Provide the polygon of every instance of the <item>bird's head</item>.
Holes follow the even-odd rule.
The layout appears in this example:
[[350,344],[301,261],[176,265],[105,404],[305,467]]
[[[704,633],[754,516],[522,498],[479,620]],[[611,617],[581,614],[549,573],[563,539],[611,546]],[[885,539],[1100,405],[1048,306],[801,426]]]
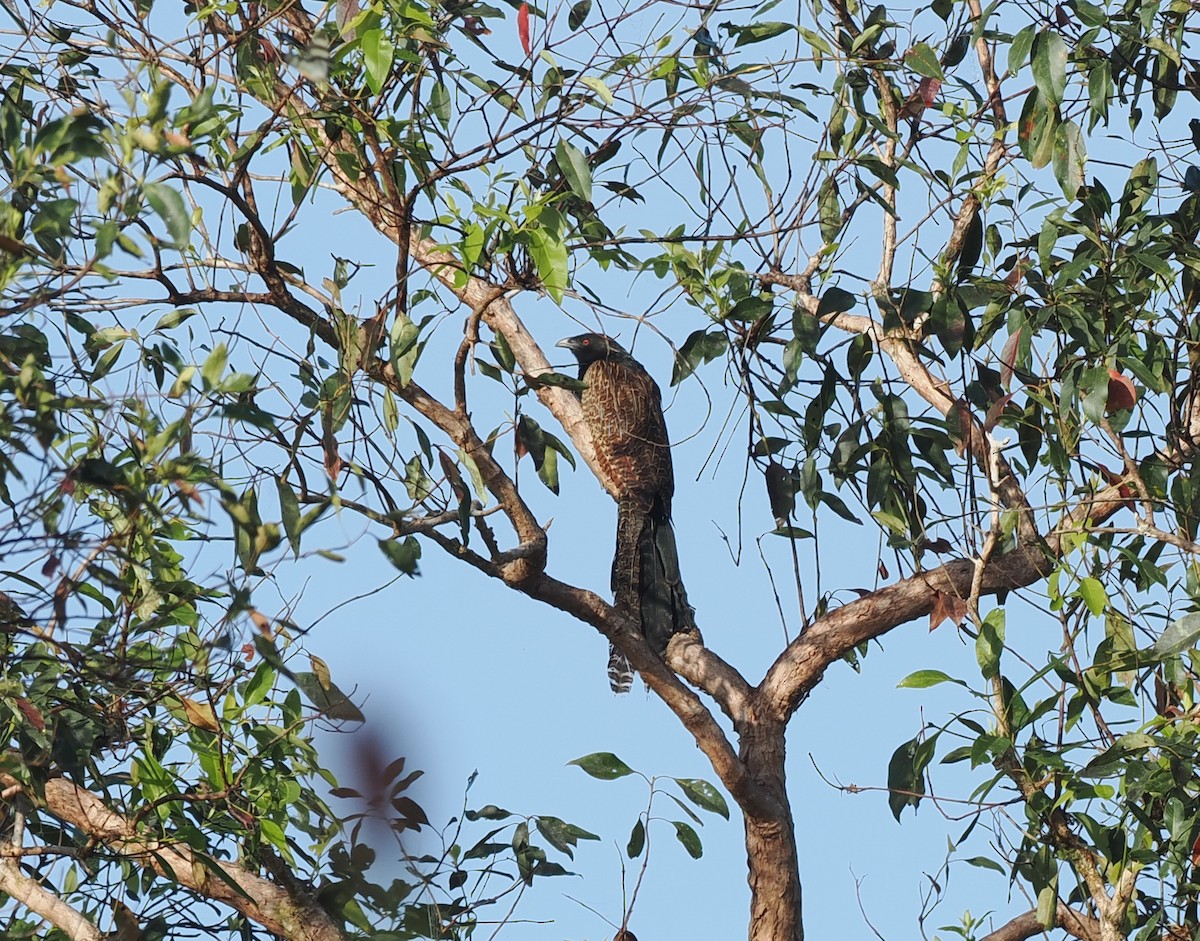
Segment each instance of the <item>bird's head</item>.
[[572,351],[581,366],[600,360],[629,358],[628,352],[614,340],[604,335],[593,333],[587,333],[560,340],[555,346]]

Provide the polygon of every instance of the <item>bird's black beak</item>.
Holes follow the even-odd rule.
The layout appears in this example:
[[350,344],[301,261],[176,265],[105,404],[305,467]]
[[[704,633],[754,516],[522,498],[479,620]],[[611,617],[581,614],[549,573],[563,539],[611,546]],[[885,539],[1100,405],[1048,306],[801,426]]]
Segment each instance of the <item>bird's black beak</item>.
[[563,338],[555,344],[556,347],[571,350],[575,350],[575,338]]

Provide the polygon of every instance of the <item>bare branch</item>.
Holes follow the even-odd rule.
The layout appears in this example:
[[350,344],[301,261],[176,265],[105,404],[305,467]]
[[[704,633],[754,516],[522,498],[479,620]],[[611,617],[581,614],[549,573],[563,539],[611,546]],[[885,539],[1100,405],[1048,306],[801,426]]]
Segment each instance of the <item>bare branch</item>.
[[[1056,912],[1055,925],[1081,941],[1100,941],[1101,935],[1099,922],[1075,911],[1060,901]],[[1018,916],[996,930],[983,937],[979,941],[1022,941],[1045,933],[1045,927],[1039,922],[1035,911],[1030,911]]]

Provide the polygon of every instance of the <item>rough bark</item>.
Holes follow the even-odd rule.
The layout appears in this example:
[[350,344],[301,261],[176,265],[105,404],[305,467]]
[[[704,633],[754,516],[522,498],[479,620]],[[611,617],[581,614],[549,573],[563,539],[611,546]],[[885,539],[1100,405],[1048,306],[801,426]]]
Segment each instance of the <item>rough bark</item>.
[[744,820],[749,884],[751,892],[749,941],[803,941],[802,893],[799,875],[799,856],[794,822],[786,791],[785,768],[785,724],[754,717],[749,725],[740,731],[740,756],[751,776],[761,788],[773,797],[773,814],[744,811]]
[[[210,859],[204,860],[186,844],[156,839],[140,833],[129,819],[108,807],[100,797],[63,778],[52,778],[45,785],[44,801],[38,802],[50,814],[64,823],[77,828],[106,849],[201,896],[228,906],[287,941],[346,941],[343,932],[314,898],[296,887],[287,887],[263,877],[240,864]],[[19,782],[7,775],[0,775],[0,781],[6,786],[19,786]],[[224,878],[212,872],[212,868],[220,868]],[[35,795],[26,794],[32,802]]]

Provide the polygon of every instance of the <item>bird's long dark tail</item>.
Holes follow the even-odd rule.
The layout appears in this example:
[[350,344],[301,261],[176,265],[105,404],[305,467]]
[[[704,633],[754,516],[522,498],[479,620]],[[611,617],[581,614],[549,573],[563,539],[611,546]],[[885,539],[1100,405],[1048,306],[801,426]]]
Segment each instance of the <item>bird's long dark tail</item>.
[[[673,634],[694,628],[693,612],[688,602],[680,573],[678,553],[668,505],[656,497],[648,508],[644,499],[624,499],[618,505],[617,542],[612,571],[612,589],[616,606],[638,623],[643,634],[658,654],[664,653]],[[628,691],[632,682],[633,671],[623,653],[615,647],[610,647],[609,676],[613,691],[619,693]]]

